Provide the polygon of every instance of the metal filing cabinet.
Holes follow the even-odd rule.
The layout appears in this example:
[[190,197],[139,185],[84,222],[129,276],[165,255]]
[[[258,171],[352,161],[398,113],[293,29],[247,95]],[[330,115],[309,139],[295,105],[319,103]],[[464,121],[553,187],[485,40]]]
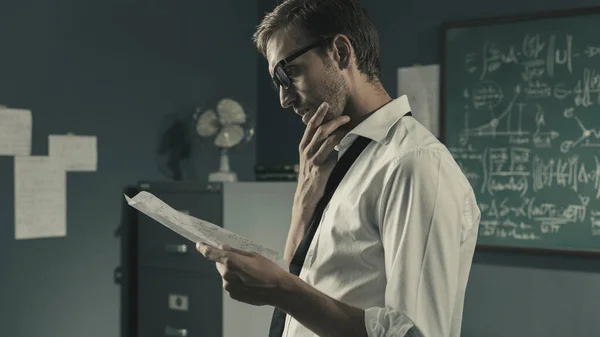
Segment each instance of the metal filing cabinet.
[[[222,282],[213,262],[206,260],[197,252],[194,244],[142,213],[124,203],[123,208],[123,222],[120,228],[120,234],[122,242],[121,266],[117,268],[115,278],[121,286],[121,337],[222,337]],[[204,184],[173,182],[140,182],[137,186],[126,188],[125,193],[131,197],[144,190],[153,194],[175,209],[222,226],[222,197],[220,184]]]
[[[232,300],[222,288],[222,282],[214,263],[205,259],[196,250],[194,244],[123,202],[122,223],[118,231],[122,244],[121,264],[115,271],[116,282],[121,285],[121,337],[157,337],[174,336],[197,337],[263,337],[268,335],[268,329],[273,308],[269,306],[253,306]],[[130,198],[142,190],[148,191],[176,209],[226,228],[259,244],[283,253],[289,227],[295,186],[295,182],[242,182],[204,185],[196,183],[164,182],[144,182],[124,190]]]

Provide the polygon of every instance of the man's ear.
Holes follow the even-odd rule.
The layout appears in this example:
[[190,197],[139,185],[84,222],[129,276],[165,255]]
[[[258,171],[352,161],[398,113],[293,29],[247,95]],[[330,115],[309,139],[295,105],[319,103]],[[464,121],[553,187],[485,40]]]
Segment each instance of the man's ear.
[[350,66],[354,53],[352,45],[348,37],[342,34],[339,34],[333,37],[333,60],[337,63],[340,70],[346,69]]

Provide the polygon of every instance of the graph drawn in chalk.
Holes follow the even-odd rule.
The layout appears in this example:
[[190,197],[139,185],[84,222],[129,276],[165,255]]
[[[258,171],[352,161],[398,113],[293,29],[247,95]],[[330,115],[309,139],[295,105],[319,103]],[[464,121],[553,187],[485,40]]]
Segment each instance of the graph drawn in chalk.
[[600,147],[600,130],[596,129],[590,129],[586,128],[582,121],[574,114],[574,108],[569,108],[564,111],[564,117],[568,119],[572,119],[576,121],[577,125],[581,128],[581,136],[574,140],[567,140],[562,142],[561,147],[561,152],[566,153],[576,147]]
[[538,103],[534,103],[536,110],[535,122],[536,124],[536,130],[533,135],[533,142],[537,148],[548,148],[552,147],[552,141],[557,138],[560,134],[559,132],[554,130],[550,131],[542,131],[542,130],[546,123],[545,120],[545,114],[543,109]]
[[[460,136],[464,142],[467,137],[480,136],[524,136],[531,133],[522,130],[522,119],[523,105],[519,105],[516,130],[513,130],[512,122],[515,105],[516,100],[521,92],[520,86],[516,85],[513,97],[504,111],[497,117],[493,114],[493,108],[489,108],[493,116],[491,120],[486,123],[473,128],[469,128],[467,120],[468,116],[465,116],[465,128],[460,135]],[[499,126],[503,125],[506,124],[506,128],[499,129]],[[489,104],[488,106],[492,106],[495,101]]]

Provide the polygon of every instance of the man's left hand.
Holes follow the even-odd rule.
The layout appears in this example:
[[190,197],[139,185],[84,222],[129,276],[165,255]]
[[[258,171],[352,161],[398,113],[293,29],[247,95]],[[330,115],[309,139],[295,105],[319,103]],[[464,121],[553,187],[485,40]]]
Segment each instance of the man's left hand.
[[196,248],[204,257],[216,263],[216,267],[222,278],[223,282],[223,288],[228,292],[230,297],[235,300],[258,306],[267,305],[273,305],[283,284],[291,274],[280,267],[268,259],[256,253],[239,250],[225,245],[220,248],[201,243],[197,243]]

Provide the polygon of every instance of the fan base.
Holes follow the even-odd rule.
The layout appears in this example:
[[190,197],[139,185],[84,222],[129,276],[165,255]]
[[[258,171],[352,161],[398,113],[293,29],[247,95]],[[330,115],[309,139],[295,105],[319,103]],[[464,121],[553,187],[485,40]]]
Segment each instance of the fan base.
[[236,182],[237,180],[237,174],[234,172],[214,172],[209,174],[209,179],[208,177],[209,182]]

